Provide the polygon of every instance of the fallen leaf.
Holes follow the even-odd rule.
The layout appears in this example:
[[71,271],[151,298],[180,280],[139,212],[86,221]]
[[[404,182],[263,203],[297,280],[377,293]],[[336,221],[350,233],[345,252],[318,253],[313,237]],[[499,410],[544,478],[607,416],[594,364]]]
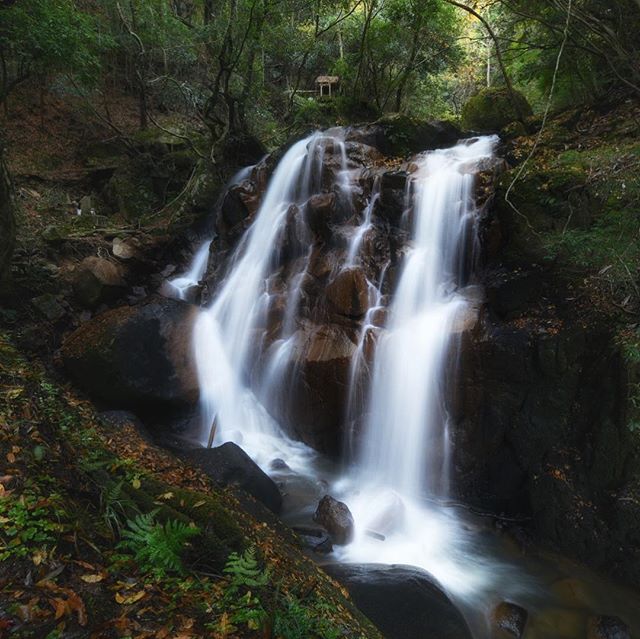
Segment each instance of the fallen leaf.
[[145,591],[139,591],[134,593],[125,595],[118,593],[115,594],[115,599],[118,604],[125,605],[129,605],[141,600],[146,595]]
[[102,581],[105,577],[101,574],[86,574],[80,576],[80,579],[87,583],[96,583]]
[[10,463],[15,463],[16,459],[15,455],[12,453],[8,453],[6,456],[7,461]]

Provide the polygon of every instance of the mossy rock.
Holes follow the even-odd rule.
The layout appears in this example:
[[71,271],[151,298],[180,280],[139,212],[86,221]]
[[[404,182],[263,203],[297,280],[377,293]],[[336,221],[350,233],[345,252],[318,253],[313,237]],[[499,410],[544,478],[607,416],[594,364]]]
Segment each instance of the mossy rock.
[[156,191],[154,179],[155,167],[150,156],[142,155],[125,162],[117,169],[107,185],[105,195],[107,200],[115,210],[123,215],[129,220],[135,220],[158,208],[162,203],[162,198]]
[[497,132],[510,123],[523,117],[528,117],[532,115],[532,110],[525,96],[517,91],[513,91],[516,104],[515,108],[508,90],[504,88],[487,88],[469,99],[462,109],[462,119],[464,127],[468,129],[483,132]]

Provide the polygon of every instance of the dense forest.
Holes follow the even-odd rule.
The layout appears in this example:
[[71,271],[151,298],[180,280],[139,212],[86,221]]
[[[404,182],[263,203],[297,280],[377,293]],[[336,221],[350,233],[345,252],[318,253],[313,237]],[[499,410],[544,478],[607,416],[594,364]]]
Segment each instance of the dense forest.
[[640,0],[0,0],[0,638],[172,638],[627,639],[640,634]]

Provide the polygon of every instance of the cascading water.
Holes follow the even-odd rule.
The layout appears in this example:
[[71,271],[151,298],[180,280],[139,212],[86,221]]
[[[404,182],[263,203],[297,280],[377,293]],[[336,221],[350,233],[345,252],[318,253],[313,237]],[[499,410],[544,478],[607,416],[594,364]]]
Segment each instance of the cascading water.
[[[199,315],[194,328],[194,351],[199,378],[202,421],[201,442],[207,442],[211,429],[215,428],[215,444],[231,440],[240,444],[262,465],[283,453],[283,446],[293,459],[287,460],[292,469],[305,469],[311,451],[304,446],[290,441],[258,400],[250,383],[249,361],[255,353],[255,344],[260,338],[253,329],[267,316],[273,297],[269,289],[269,278],[282,246],[284,232],[291,212],[296,212],[312,194],[320,190],[323,176],[323,165],[326,146],[342,145],[341,139],[315,134],[294,144],[279,162],[252,225],[243,238],[232,259],[226,278],[217,292],[210,307]],[[308,260],[303,260],[303,266],[291,279],[283,331],[271,349],[263,378],[255,381],[254,388],[261,389],[267,394],[281,379],[280,363],[292,347],[293,317],[296,311],[300,285]]]
[[369,418],[363,438],[362,465],[379,482],[409,494],[420,494],[425,487],[432,496],[446,491],[448,448],[447,412],[443,402],[444,365],[454,323],[466,308],[465,296],[458,291],[461,281],[458,265],[469,222],[475,213],[474,194],[474,176],[467,166],[492,156],[495,138],[481,138],[469,144],[462,144],[450,150],[432,152],[422,158],[412,178],[414,228],[411,233],[413,245],[408,251],[394,298],[389,310],[390,316],[386,331],[378,341],[370,394]]
[[[319,497],[327,492],[348,504],[356,523],[354,542],[334,549],[333,560],[363,563],[408,564],[426,569],[437,578],[465,614],[477,637],[487,637],[486,612],[506,597],[527,603],[531,611],[541,604],[539,581],[511,562],[468,516],[440,501],[448,491],[450,449],[445,377],[457,332],[473,309],[474,288],[467,285],[469,230],[475,221],[474,180],[482,162],[493,155],[496,138],[486,137],[464,142],[450,149],[426,153],[415,160],[405,199],[408,205],[401,237],[400,266],[385,258],[375,261],[368,237],[379,232],[380,179],[373,180],[359,218],[353,204],[364,194],[357,189],[363,175],[352,171],[341,131],[313,135],[293,145],[278,163],[251,226],[242,237],[210,306],[200,312],[194,327],[194,349],[201,391],[202,424],[199,439],[205,445],[214,426],[216,444],[235,440],[266,472],[276,457],[286,462],[284,474],[315,486],[316,492],[308,493],[300,515],[307,521]],[[297,374],[295,363],[306,347],[301,328],[328,320],[307,301],[306,281],[314,279],[312,264],[317,258],[317,244],[304,213],[311,197],[321,193],[335,197],[344,222],[332,251],[337,258],[324,282],[356,269],[365,274],[369,309],[358,319],[344,318],[352,345],[345,421],[356,426],[348,434],[352,465],[341,473],[331,469],[314,450],[288,437],[272,414],[286,414],[291,377]],[[186,280],[199,280],[202,276],[204,247],[200,247]]]
[[211,240],[207,240],[201,244],[195,253],[189,271],[166,282],[169,295],[174,296],[181,300],[187,300],[188,290],[198,285],[206,270]]

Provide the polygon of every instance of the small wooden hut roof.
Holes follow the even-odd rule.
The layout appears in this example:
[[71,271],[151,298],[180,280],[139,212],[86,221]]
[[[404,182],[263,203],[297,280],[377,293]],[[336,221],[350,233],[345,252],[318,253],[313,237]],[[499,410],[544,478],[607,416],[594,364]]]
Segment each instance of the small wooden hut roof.
[[339,83],[339,76],[334,76],[322,75],[324,76],[319,76],[315,79],[316,84],[335,84]]

